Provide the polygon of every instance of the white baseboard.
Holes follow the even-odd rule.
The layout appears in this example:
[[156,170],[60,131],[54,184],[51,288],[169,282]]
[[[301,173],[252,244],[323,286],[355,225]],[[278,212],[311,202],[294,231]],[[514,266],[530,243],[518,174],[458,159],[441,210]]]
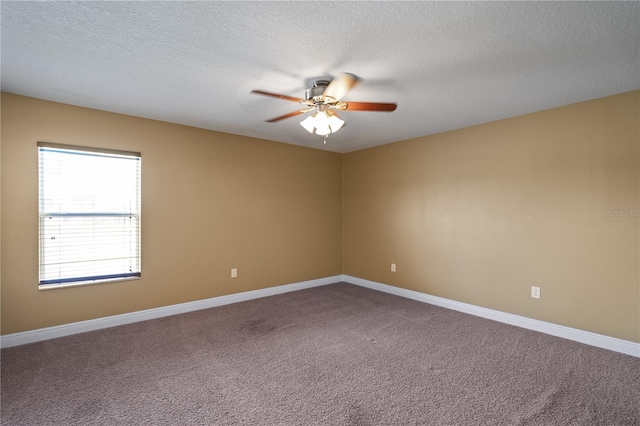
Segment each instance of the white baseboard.
[[347,275],[339,275],[329,277],[234,294],[151,309],[67,324],[0,336],[0,349],[91,331],[184,313],[286,293],[334,283],[341,281],[379,291],[489,319],[590,345],[637,357],[640,357],[640,344],[620,339],[555,324],[494,310],[401,288]]
[[629,355],[640,358],[640,343],[633,342],[546,322],[490,309],[409,290],[359,278],[347,275],[342,275],[342,281],[379,291],[454,310],[512,325],[575,341]]
[[11,334],[0,336],[0,348],[6,348],[91,331],[148,320],[236,303],[270,296],[335,283],[341,280],[342,275],[329,277],[272,287],[195,301],[112,316],[77,322]]

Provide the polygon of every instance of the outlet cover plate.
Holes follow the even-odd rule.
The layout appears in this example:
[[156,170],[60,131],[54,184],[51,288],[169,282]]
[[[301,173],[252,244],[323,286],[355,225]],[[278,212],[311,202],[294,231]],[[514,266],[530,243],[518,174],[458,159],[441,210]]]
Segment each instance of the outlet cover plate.
[[540,287],[535,286],[531,286],[531,297],[536,299],[540,299]]

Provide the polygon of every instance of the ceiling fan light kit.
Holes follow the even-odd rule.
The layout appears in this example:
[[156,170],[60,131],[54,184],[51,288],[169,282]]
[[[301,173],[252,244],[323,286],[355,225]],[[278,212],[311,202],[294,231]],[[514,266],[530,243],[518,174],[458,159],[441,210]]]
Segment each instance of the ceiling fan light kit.
[[337,116],[335,110],[370,111],[392,112],[398,106],[394,103],[357,102],[341,102],[340,100],[361,80],[353,74],[343,73],[331,80],[316,80],[310,88],[306,90],[304,99],[257,90],[251,91],[254,93],[300,103],[307,107],[266,121],[271,123],[316,110],[313,115],[308,117],[299,124],[309,132],[322,136],[325,143],[328,135],[336,132],[344,125],[344,121]]
[[313,115],[308,117],[300,123],[309,133],[314,133],[314,128],[316,134],[323,136],[336,132],[344,125],[344,121],[338,117],[334,111],[328,109],[327,105],[317,105],[316,108],[317,112]]

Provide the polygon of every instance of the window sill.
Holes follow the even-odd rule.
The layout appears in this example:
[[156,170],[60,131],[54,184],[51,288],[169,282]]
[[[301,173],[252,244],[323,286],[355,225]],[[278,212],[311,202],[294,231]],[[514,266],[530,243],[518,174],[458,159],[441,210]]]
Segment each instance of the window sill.
[[38,288],[40,290],[51,290],[64,288],[84,286],[118,282],[126,281],[139,280],[142,278],[140,277],[128,277],[124,278],[118,278],[101,280],[87,281],[82,281],[63,284],[53,284],[39,285]]

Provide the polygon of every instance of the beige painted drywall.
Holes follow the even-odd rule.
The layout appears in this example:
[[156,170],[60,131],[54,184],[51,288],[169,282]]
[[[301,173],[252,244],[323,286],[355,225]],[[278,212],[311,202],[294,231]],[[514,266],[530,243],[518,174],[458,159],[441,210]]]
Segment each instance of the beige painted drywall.
[[[639,192],[640,92],[636,91],[543,112],[343,155],[70,106],[2,93],[1,151],[1,295],[2,335],[27,330],[344,273],[473,304],[629,340],[640,342],[640,229],[637,215]],[[46,291],[37,291],[37,140],[138,151],[143,155],[143,275],[142,280]],[[542,299],[529,298],[530,285],[541,286]],[[239,278],[229,278],[230,267],[239,267]],[[397,273],[389,272],[391,261],[398,265]]]
[[[350,153],[343,156],[343,273],[438,296],[640,343],[639,200],[640,91],[636,91],[445,133]],[[541,287],[541,300],[530,298],[530,286]],[[397,273],[390,272],[390,263],[397,263]]]
[[[2,93],[1,160],[2,295],[1,300],[2,334],[6,334],[274,286],[341,274],[341,158],[339,154],[71,106]],[[142,153],[142,276],[139,280],[43,291],[38,289],[38,228],[37,141],[42,141],[135,151]],[[230,279],[231,267],[238,268],[238,278]]]

